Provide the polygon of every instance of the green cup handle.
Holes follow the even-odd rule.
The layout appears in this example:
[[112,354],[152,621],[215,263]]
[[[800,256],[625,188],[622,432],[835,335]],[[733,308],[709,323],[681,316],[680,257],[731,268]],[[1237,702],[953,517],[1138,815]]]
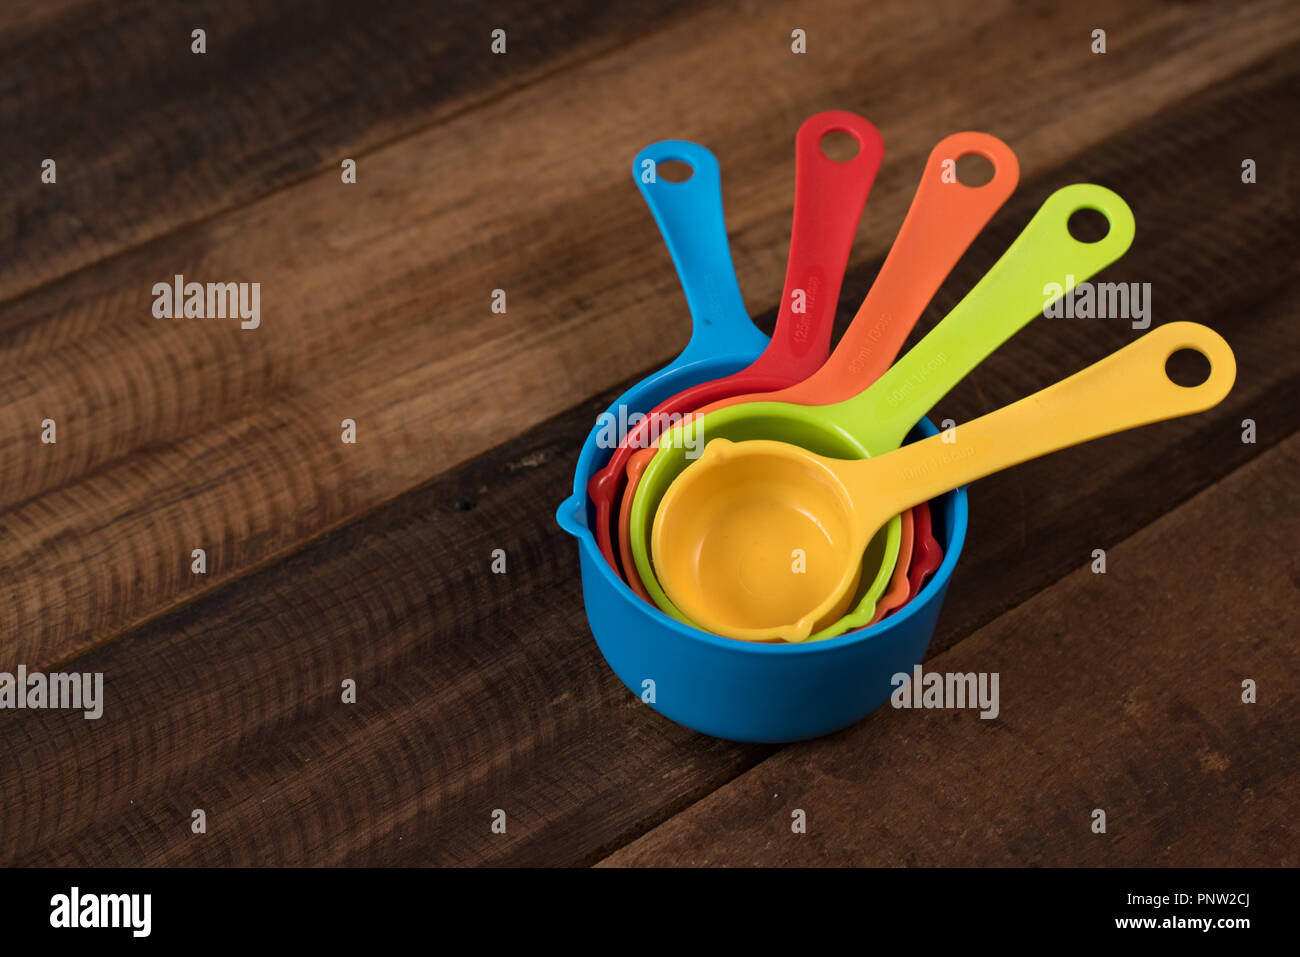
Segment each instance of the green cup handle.
[[[822,408],[825,414],[857,438],[873,456],[899,448],[908,432],[932,407],[997,347],[1043,312],[1049,304],[1120,257],[1132,243],[1135,227],[1132,211],[1117,194],[1099,185],[1075,184],[1056,191],[1043,204],[1011,246],[980,281],[936,327],[871,386],[850,400]],[[1068,230],[1070,216],[1086,208],[1103,214],[1110,225],[1106,236],[1096,242],[1077,241]]]

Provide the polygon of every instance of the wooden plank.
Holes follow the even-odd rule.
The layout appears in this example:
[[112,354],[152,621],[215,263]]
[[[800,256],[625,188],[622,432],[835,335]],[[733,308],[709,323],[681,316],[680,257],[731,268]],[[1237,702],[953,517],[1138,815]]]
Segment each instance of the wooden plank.
[[[924,664],[928,671],[1000,673],[1001,714],[988,722],[968,711],[882,710],[851,730],[821,741],[789,747],[605,860],[605,865],[1054,865],[1297,866],[1300,858],[1293,811],[1300,796],[1300,694],[1294,680],[1300,660],[1293,638],[1300,628],[1295,542],[1300,535],[1300,435],[1295,435],[1111,550],[1105,575],[1079,570]],[[790,814],[799,807],[807,814],[807,834],[793,834]],[[1244,679],[1257,682],[1258,704],[1242,703]],[[1092,833],[1093,810],[1106,811],[1106,833]]]
[[[220,864],[587,863],[748,767],[772,749],[742,747],[704,738],[648,714],[608,670],[575,615],[580,599],[572,542],[554,526],[550,505],[572,468],[573,436],[595,414],[585,405],[551,422],[535,438],[499,450],[231,587],[77,661],[75,669],[104,673],[106,704],[98,722],[67,711],[0,711],[0,738],[22,743],[0,767],[0,860],[9,863]],[[187,826],[193,808],[208,810],[209,833],[196,840]],[[489,573],[493,548],[507,551],[507,575]],[[357,684],[357,705],[341,704],[341,683],[350,677]],[[507,811],[507,835],[491,834],[491,812]]]
[[[791,132],[802,115],[831,101],[874,115],[900,147],[872,202],[871,237],[854,259],[880,255],[910,197],[915,169],[936,137],[973,119],[1017,144],[1031,179],[972,256],[989,261],[1065,173],[1050,172],[1075,150],[1175,103],[1196,80],[1206,83],[1295,37],[1295,11],[1263,1],[1255,18],[1177,7],[1151,7],[1149,21],[1115,7],[1115,22],[1135,24],[1150,47],[1103,70],[1070,135],[1046,133],[1036,113],[991,107],[1000,79],[982,74],[967,40],[946,31],[916,39],[918,57],[947,61],[973,79],[959,89],[932,77],[935,105],[925,116],[845,77],[842,61],[813,58],[784,77],[791,95],[749,111],[761,70],[750,51],[791,15],[782,9],[711,32],[693,21],[636,44],[637,55],[610,57],[556,76],[376,154],[355,194],[328,175],[82,273],[0,312],[0,352],[13,370],[0,389],[0,536],[13,584],[0,595],[0,624],[8,653],[31,666],[67,659],[281,556],[625,376],[665,360],[685,334],[674,281],[621,162],[647,139],[672,133],[720,142],[725,166],[745,171],[731,205],[742,281],[770,308],[778,294],[788,219]],[[1176,158],[1202,183],[1218,172],[1182,150],[1219,144],[1231,131],[1236,101],[1262,97],[1245,115],[1275,118],[1254,133],[1264,160],[1282,169],[1290,49],[1265,68],[1224,88],[1212,129],[1190,121],[1175,143],[1130,136],[1076,164],[1087,177],[1113,149],[1132,154],[1116,171],[1116,186]],[[148,313],[151,283],[178,272],[200,279],[265,281],[264,325],[248,333],[218,321],[156,320]],[[1275,225],[1278,194],[1262,186],[1241,203],[1209,212],[1230,229],[1222,236],[1192,232],[1190,242],[1254,252],[1248,236],[1277,236],[1268,256],[1248,256],[1236,275],[1263,297],[1289,285],[1295,238]],[[1072,13],[1026,21],[1016,9],[981,12],[1025,50],[1073,27]],[[910,4],[883,4],[877,22],[821,10],[817,34],[838,42],[911,17]],[[1071,90],[1093,54],[1072,52],[1037,62],[1037,89]],[[1265,355],[1292,334],[1281,316],[1243,328],[1247,348]],[[1159,278],[1193,253],[1150,245],[1138,276]],[[1267,368],[1240,394],[1264,401],[1287,384],[1282,371]],[[659,113],[635,117],[621,107],[666,78]],[[1194,315],[1219,319],[1234,287],[1217,284]],[[1113,332],[1067,331],[1071,349],[1099,348]],[[48,415],[61,421],[58,446],[36,442],[39,422]],[[510,313],[490,316],[487,295],[497,286],[510,290]],[[198,546],[209,551],[207,578],[190,575],[189,555]],[[1043,366],[1045,380],[1074,366],[1075,351]],[[339,422],[358,421],[358,445],[340,445]],[[857,269],[847,295],[862,295],[870,272]],[[1008,370],[1000,377],[1018,394],[1027,377]],[[576,118],[570,106],[579,95],[591,110]],[[483,156],[507,156],[501,165],[484,167]],[[969,411],[958,396],[943,411]],[[1158,208],[1183,209],[1181,195]]]
[[[346,0],[282,0],[273,5],[205,2],[176,4],[121,0],[112,4],[63,2],[25,10],[22,4],[0,15],[0,57],[12,82],[0,82],[0,127],[7,131],[0,159],[0,249],[0,301],[22,295],[53,279],[316,173],[338,179],[341,159],[354,158],[557,69],[615,49],[662,21],[619,16],[611,4],[570,0],[542,5],[509,0],[486,9],[474,4],[353,3]],[[57,161],[58,186],[41,184],[41,161],[48,157]],[[507,29],[507,54],[492,55],[489,42],[493,28]],[[207,54],[191,53],[191,31],[206,29]],[[687,4],[671,3],[657,7],[664,18],[676,18]]]
[[6,32],[25,27],[29,29],[63,15],[72,10],[90,5],[94,0],[12,0],[0,7],[0,31]]

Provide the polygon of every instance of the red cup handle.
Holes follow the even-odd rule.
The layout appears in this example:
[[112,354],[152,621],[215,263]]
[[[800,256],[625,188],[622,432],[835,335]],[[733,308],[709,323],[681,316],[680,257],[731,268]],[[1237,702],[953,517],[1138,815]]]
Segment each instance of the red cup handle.
[[[883,158],[883,139],[873,123],[847,111],[829,111],[816,114],[800,125],[796,143],[796,183],[791,246],[781,305],[770,345],[748,371],[759,374],[784,374],[800,380],[815,371],[826,359],[843,276],[861,215]],[[859,152],[846,162],[829,159],[820,146],[825,135],[838,132],[846,133],[856,140]]]

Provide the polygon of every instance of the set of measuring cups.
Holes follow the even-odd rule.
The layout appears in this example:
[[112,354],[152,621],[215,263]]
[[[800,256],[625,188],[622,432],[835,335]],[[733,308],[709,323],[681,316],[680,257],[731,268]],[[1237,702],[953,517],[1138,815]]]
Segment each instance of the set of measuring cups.
[[[1070,184],[1048,196],[1014,242],[951,312],[902,357],[898,355],[919,317],[960,257],[1018,185],[1015,153],[992,135],[966,131],[943,138],[932,150],[895,243],[847,330],[831,352],[832,325],[851,245],[885,149],[877,128],[854,113],[834,111],[813,115],[797,131],[794,225],[781,305],[770,341],[752,324],[740,295],[725,230],[718,163],[705,147],[679,140],[653,143],[634,160],[634,178],[661,229],[686,295],[694,331],[675,361],[629,389],[598,419],[579,456],[572,495],[558,510],[559,525],[578,539],[585,608],[597,644],[614,671],[645,703],[689,728],[731,740],[777,742],[814,737],[849,725],[881,705],[925,653],[966,536],[968,482],[1033,458],[1116,432],[1211,408],[1227,394],[1235,377],[1235,359],[1224,340],[1205,326],[1180,321],[1157,327],[1098,363],[1011,405],[940,432],[924,416],[995,348],[1128,250],[1134,235],[1134,216],[1119,195],[1094,184]],[[1178,385],[1165,372],[1169,356],[1186,349],[1209,360],[1210,375],[1197,386]],[[1074,238],[1069,220],[1084,209],[1102,214],[1108,231],[1097,241]],[[956,175],[957,161],[974,154],[988,161],[994,173],[982,186],[964,185]],[[827,157],[822,142],[833,133],[854,139],[857,153],[848,161]],[[655,172],[671,160],[691,168],[687,179],[672,182]]]

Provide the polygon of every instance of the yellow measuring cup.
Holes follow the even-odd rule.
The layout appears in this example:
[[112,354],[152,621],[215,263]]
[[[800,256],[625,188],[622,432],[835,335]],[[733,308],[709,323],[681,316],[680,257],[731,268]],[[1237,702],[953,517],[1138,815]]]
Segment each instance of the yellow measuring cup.
[[[826,457],[782,441],[712,439],[701,457],[685,469],[666,491],[652,524],[651,549],[660,582],[675,605],[699,626],[728,637],[753,641],[805,641],[819,623],[846,606],[859,576],[863,552],[873,533],[900,512],[974,480],[1047,453],[1127,429],[1208,409],[1225,398],[1235,378],[1235,360],[1228,345],[1216,332],[1195,323],[1175,322],[1161,327],[1071,377],[1004,408],[957,427],[954,435],[937,435],[872,458],[851,461]],[[1207,380],[1186,388],[1168,379],[1166,361],[1184,348],[1202,353],[1212,365]]]

